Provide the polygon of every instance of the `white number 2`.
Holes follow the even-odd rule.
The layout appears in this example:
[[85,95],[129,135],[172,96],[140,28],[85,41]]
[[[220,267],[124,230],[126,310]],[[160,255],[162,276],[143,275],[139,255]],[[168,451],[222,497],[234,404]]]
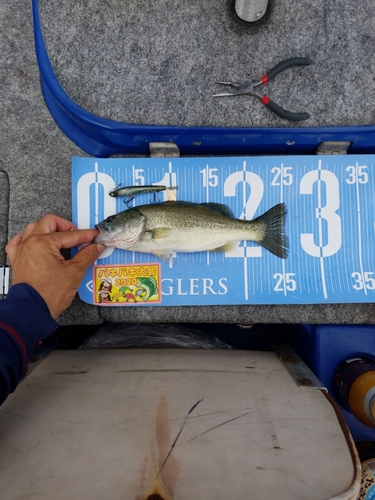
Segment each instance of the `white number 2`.
[[[250,195],[246,201],[246,204],[240,218],[252,219],[263,197],[264,187],[262,179],[256,174],[252,172],[248,172],[238,171],[228,176],[224,184],[224,196],[229,196],[233,197],[236,196],[236,188],[238,184],[242,184],[244,190],[246,193],[246,183],[251,187]],[[228,257],[262,257],[262,249],[260,246],[252,247],[243,247],[237,246],[234,250],[224,253]]]
[[[318,237],[319,245],[314,244],[314,233],[304,233],[300,235],[301,247],[310,255],[316,257],[328,257],[334,254],[340,249],[342,241],[341,220],[340,216],[335,212],[340,208],[339,189],[339,185],[337,177],[330,171],[322,169],[323,170],[313,170],[304,175],[300,184],[300,194],[312,194],[314,182],[318,182],[318,207],[316,210],[316,218],[318,221]],[[320,182],[326,183],[326,205],[322,207],[321,204]],[[322,220],[326,220],[328,239],[326,245],[323,245],[323,235]]]

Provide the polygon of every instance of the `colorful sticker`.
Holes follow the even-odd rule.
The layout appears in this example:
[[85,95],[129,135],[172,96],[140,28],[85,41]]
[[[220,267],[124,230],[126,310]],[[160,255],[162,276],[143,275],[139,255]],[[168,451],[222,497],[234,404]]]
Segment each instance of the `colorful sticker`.
[[156,263],[154,264],[142,264],[110,265],[94,266],[93,275],[94,288],[93,293],[94,298],[93,303],[100,305],[116,305],[153,304],[161,302],[160,271],[160,265]]

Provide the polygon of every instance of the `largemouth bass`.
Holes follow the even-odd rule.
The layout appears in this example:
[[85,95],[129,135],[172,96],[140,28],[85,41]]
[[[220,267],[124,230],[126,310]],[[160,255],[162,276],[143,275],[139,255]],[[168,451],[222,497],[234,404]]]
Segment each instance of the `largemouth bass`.
[[108,246],[138,252],[151,253],[164,260],[171,262],[171,255],[177,252],[192,252],[209,251],[222,252],[231,250],[242,240],[251,240],[261,245],[280,258],[285,259],[288,254],[288,240],[284,230],[287,209],[284,203],[278,204],[256,219],[248,221],[234,218],[228,206],[215,203],[205,203],[199,204],[188,202],[168,201],[162,203],[138,206],[111,216],[99,223],[96,227],[100,232],[93,241]]

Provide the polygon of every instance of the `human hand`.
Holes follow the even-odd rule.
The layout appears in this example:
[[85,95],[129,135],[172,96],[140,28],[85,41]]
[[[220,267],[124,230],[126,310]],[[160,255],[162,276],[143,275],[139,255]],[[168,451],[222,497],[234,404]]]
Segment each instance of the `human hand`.
[[72,223],[55,215],[49,214],[41,218],[39,222],[32,222],[27,225],[24,231],[13,238],[5,248],[12,268],[12,284],[25,283],[33,287],[44,299],[53,318],[56,318],[69,307],[88,268],[100,255],[106,247],[100,244],[89,244],[81,249],[72,259],[67,260],[61,255],[60,250],[91,242],[98,233],[96,229],[77,230],[76,226]]

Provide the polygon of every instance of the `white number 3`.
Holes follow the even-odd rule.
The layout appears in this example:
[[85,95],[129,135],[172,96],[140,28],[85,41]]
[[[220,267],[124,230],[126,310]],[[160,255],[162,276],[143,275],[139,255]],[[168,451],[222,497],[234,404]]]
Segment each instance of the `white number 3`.
[[[337,177],[331,172],[323,169],[324,170],[313,170],[305,174],[300,183],[300,194],[312,194],[314,182],[318,182],[318,207],[316,210],[316,218],[318,221],[318,246],[314,241],[314,233],[309,233],[301,234],[300,239],[303,249],[310,255],[317,257],[328,257],[334,254],[340,249],[342,241],[341,220],[340,216],[336,212],[340,207],[339,190],[339,185]],[[321,202],[320,183],[322,180],[326,185],[326,205],[322,207]],[[323,218],[327,223],[328,242],[323,246],[323,227],[322,222]]]

